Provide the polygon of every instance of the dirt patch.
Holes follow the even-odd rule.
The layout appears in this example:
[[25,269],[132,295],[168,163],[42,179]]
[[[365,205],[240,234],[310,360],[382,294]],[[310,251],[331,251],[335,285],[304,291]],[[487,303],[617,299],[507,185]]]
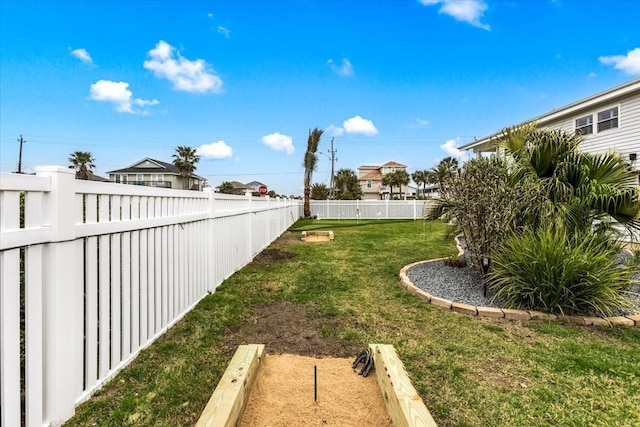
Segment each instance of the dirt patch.
[[251,343],[265,344],[266,352],[270,354],[280,354],[285,353],[309,356],[354,357],[365,348],[359,348],[353,343],[336,337],[334,332],[342,327],[335,319],[323,316],[317,311],[302,305],[286,302],[279,302],[256,305],[248,321],[244,322],[237,334],[235,345]]
[[[374,372],[366,378],[358,375],[358,370],[351,369],[353,359],[339,358],[325,358],[321,359],[283,354],[285,355],[267,355],[264,359],[253,387],[240,425],[244,427],[327,426],[392,426]],[[314,366],[317,366],[317,402],[314,398]]]
[[264,267],[269,265],[273,263],[285,261],[296,257],[298,255],[293,253],[289,252],[276,248],[272,248],[264,250],[257,255],[251,263],[252,266],[257,267]]

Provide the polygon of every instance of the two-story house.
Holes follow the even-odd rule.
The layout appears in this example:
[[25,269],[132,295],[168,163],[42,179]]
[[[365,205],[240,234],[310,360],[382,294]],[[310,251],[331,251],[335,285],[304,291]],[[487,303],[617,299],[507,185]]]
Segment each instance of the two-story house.
[[[595,153],[614,151],[619,153],[640,172],[640,79],[636,79],[623,84],[528,120],[527,122],[536,122],[541,128],[562,129],[568,132],[580,132],[584,137],[584,141],[580,144],[580,149],[586,152]],[[491,152],[496,150],[494,141],[502,132],[500,131],[462,146],[460,150],[473,150],[474,153]]]
[[391,188],[383,184],[384,176],[398,170],[407,170],[407,166],[393,161],[390,161],[381,166],[360,166],[358,169],[358,178],[359,184],[362,190],[364,200],[374,200],[387,199],[391,198],[391,191],[393,190],[393,196],[399,195],[403,198],[410,192],[410,187],[406,186]]
[[109,181],[114,182],[127,184],[149,186],[179,189],[188,188],[192,190],[201,190],[206,180],[198,175],[192,174],[187,185],[185,185],[183,176],[180,173],[179,169],[173,164],[149,158],[145,158],[126,168],[115,170],[108,172],[109,177]]

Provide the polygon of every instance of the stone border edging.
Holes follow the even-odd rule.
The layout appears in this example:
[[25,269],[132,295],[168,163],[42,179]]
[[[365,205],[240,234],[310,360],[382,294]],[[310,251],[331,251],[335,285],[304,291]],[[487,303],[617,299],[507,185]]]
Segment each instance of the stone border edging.
[[[536,311],[532,311],[481,306],[475,306],[448,300],[434,296],[424,291],[413,284],[406,274],[409,269],[417,265],[430,262],[442,261],[444,258],[416,262],[403,267],[399,273],[401,285],[409,291],[415,294],[422,299],[434,305],[456,312],[473,316],[496,318],[505,318],[509,320],[551,320],[569,324],[588,326],[599,326],[622,325],[640,328],[640,314],[624,316],[617,316],[605,318],[581,316],[574,316],[558,315]],[[456,244],[461,251],[457,238],[456,237]]]

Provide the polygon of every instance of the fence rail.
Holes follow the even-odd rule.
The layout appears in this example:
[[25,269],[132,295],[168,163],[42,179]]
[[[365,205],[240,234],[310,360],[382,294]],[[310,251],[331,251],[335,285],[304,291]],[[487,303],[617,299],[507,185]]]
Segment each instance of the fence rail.
[[301,207],[299,201],[251,197],[75,180],[73,170],[57,167],[43,167],[34,176],[2,174],[0,179],[0,418],[2,427],[56,425],[73,416],[76,405],[86,399],[197,304],[207,293],[248,262],[300,217]]

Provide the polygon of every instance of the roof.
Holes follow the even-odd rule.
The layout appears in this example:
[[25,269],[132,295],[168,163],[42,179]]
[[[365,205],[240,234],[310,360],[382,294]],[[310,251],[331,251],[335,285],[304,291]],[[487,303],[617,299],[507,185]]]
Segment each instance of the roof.
[[[519,126],[531,122],[536,122],[543,125],[546,123],[556,120],[564,116],[571,115],[581,110],[592,108],[600,104],[612,102],[612,101],[631,94],[640,93],[640,78],[638,78],[596,94],[538,116],[515,126]],[[466,144],[458,148],[461,150],[467,150],[479,146],[484,145],[501,134],[501,130],[490,135]]]
[[[106,173],[111,174],[127,174],[129,173],[134,174],[146,173],[161,174],[180,175],[180,171],[175,164],[149,158],[145,158],[126,168],[110,171]],[[136,166],[146,162],[154,163],[157,167],[136,167]],[[191,177],[203,180],[205,179],[195,174],[191,174]]]
[[382,167],[402,167],[406,168],[407,166],[396,162],[394,161],[390,161],[381,166]]
[[370,180],[380,180],[384,179],[382,173],[378,170],[374,170],[366,174],[359,178],[361,180],[365,180],[363,179]]
[[267,185],[257,181],[253,181],[246,184],[247,187],[258,188],[261,186],[265,185],[265,186]]

